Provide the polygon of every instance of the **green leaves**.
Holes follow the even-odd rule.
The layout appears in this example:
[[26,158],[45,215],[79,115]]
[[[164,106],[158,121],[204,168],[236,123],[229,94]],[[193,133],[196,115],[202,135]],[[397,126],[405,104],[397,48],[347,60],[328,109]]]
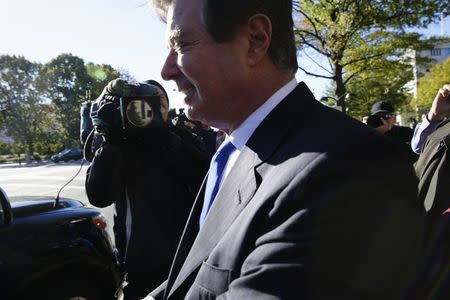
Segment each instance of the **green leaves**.
[[65,131],[67,138],[67,142],[71,141],[75,141],[79,139],[79,113],[81,103],[85,100],[88,90],[93,97],[97,97],[101,92],[104,86],[111,80],[120,76],[119,72],[108,65],[98,65],[91,63],[85,64],[84,60],[71,54],[62,54],[43,66],[43,71],[41,75],[42,83],[42,91],[50,101],[54,104],[56,109],[57,121],[61,124]]
[[2,113],[3,122],[6,132],[9,136],[13,137],[15,141],[24,145],[31,154],[34,149],[34,144],[36,140],[36,136],[43,130],[42,125],[45,118],[44,107],[44,100],[37,87],[41,65],[27,61],[24,57],[18,56],[6,56],[0,56],[0,102],[5,109]]
[[89,90],[93,97],[97,97],[108,82],[113,79],[121,76],[120,72],[108,65],[98,65],[91,63],[86,64],[82,59],[71,54],[62,54],[44,65],[31,62],[20,56],[10,56],[6,55],[0,56],[0,107],[5,108],[1,114],[3,129],[19,144],[24,146],[30,155],[35,148],[48,148],[49,144],[55,144],[67,146],[79,145],[80,106]]
[[[300,53],[307,57],[313,56],[311,52],[321,55],[324,59],[320,64],[321,70],[314,74],[302,65],[298,67],[309,75],[331,79],[334,90],[332,96],[336,99],[341,99],[351,85],[353,90],[366,90],[365,94],[376,94],[382,97],[386,93],[372,93],[370,88],[376,86],[375,82],[364,82],[373,78],[378,78],[377,82],[386,84],[388,91],[397,88],[398,92],[389,94],[393,99],[377,99],[404,103],[406,99],[401,84],[413,79],[411,69],[405,65],[405,53],[410,49],[423,49],[431,46],[438,39],[426,39],[417,33],[409,32],[412,27],[423,27],[438,19],[440,14],[448,5],[448,0],[423,0],[419,1],[407,0],[392,1],[382,0],[300,0],[293,2],[297,18],[295,34]],[[350,104],[350,114],[354,110],[362,111],[362,106],[358,107]],[[361,88],[356,87],[361,84]]]
[[449,58],[441,64],[436,65],[430,69],[429,73],[420,78],[418,85],[417,94],[417,99],[415,99],[414,104],[418,106],[419,109],[424,110],[428,110],[436,95],[438,90],[445,84],[450,84],[450,58]]

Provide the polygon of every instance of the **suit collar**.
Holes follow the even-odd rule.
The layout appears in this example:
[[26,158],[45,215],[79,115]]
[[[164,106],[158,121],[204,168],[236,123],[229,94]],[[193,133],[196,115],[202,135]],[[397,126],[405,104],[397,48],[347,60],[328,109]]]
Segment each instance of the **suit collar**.
[[297,85],[296,79],[294,78],[277,91],[259,107],[244,120],[241,125],[232,132],[229,137],[231,141],[240,152],[243,148],[247,143],[249,139],[255,131],[256,129],[273,109],[294,90]]
[[[192,233],[198,231],[198,220],[203,200],[204,183],[195,203],[193,211],[190,216],[178,250],[175,259],[168,282],[169,296],[196,270],[209,255],[213,249],[256,192],[259,185],[257,175],[259,166],[270,157],[291,129],[293,124],[299,125],[298,118],[302,118],[302,114],[307,112],[309,108],[315,101],[312,94],[303,82],[302,82],[269,114],[256,130],[240,154],[234,166],[221,187],[202,227],[192,244]],[[192,245],[188,253],[189,246]]]
[[[310,119],[309,114],[313,110],[312,107],[318,104],[313,95],[304,82],[300,82],[294,90],[270,113],[257,129],[247,143],[247,147],[253,150],[258,156],[261,161],[266,161],[273,152],[275,151],[282,140],[291,130],[293,126],[297,130],[299,126],[301,127],[305,120]],[[306,126],[310,126],[312,124],[306,124]]]

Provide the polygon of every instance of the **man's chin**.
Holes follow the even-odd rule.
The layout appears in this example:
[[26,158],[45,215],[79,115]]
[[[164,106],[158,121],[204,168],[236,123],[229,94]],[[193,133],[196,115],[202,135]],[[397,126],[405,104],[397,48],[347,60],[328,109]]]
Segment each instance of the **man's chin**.
[[187,106],[186,110],[185,112],[188,119],[192,121],[196,121],[200,122],[204,124],[208,124],[208,120],[206,118],[205,120],[205,115],[200,112],[202,111],[199,111],[198,107],[192,106]]
[[189,105],[188,104],[186,111],[186,115],[189,120],[194,121],[200,121],[197,118],[195,108],[193,106]]

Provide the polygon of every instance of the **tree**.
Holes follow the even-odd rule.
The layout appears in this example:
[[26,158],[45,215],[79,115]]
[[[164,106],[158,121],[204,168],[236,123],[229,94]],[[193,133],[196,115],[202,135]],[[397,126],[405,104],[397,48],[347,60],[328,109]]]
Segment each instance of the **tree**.
[[64,141],[65,131],[61,124],[57,121],[57,117],[55,105],[50,103],[44,107],[47,126],[38,134],[37,138],[36,149],[40,154],[44,154],[49,157],[53,154],[60,151],[65,148]]
[[112,80],[123,76],[120,71],[116,70],[112,66],[105,64],[98,64],[88,63],[86,66],[87,72],[90,77],[89,88],[91,97],[95,98],[99,96],[104,88],[108,82]]
[[54,104],[57,111],[57,120],[65,130],[65,146],[71,146],[79,142],[79,127],[80,117],[79,113],[81,104],[90,86],[91,80],[84,63],[83,59],[69,54],[62,54],[43,66],[43,70],[41,80],[41,84],[42,88],[45,92],[46,97]]
[[370,114],[370,108],[375,102],[382,101],[389,101],[397,110],[404,111],[408,111],[412,109],[409,104],[410,96],[407,85],[410,81],[412,76],[412,68],[411,64],[386,60],[380,62],[373,68],[364,71],[355,76],[355,80],[350,81],[347,85],[347,92],[354,95],[348,103],[348,110],[350,115],[356,119],[361,120],[363,116]]
[[8,135],[12,137],[16,143],[24,145],[27,156],[28,163],[33,153],[38,134],[44,130],[47,119],[46,107],[41,92],[36,88],[41,65],[27,60],[21,56],[14,56],[4,55],[0,57],[0,104],[4,107],[3,114],[4,127]]
[[120,72],[105,64],[99,65],[91,63],[85,65],[82,59],[70,54],[63,54],[44,65],[30,62],[23,57],[11,56],[0,56],[0,106],[2,126],[11,137],[18,143],[17,148],[25,148],[29,160],[35,149],[48,154],[79,143],[80,105],[88,91],[92,91],[93,96],[97,97],[101,92],[104,86],[111,80],[120,77]]
[[414,101],[413,104],[417,106],[419,110],[428,110],[430,107],[435,97],[437,92],[444,84],[448,84],[450,81],[450,57],[441,64],[436,65],[431,68],[429,72],[419,79],[418,84],[417,93],[417,97]]
[[[334,96],[345,113],[346,105],[344,98],[347,93],[347,87],[352,81],[357,82],[366,76],[357,76],[365,71],[374,72],[380,69],[379,66],[389,62],[393,64],[404,62],[406,51],[411,48],[418,50],[427,49],[439,39],[435,38],[425,39],[419,34],[405,31],[412,27],[424,27],[439,18],[439,13],[448,6],[448,0],[424,0],[420,1],[408,0],[391,1],[391,0],[300,0],[294,2],[294,8],[299,16],[295,33],[297,38],[299,51],[319,66],[323,73],[311,73],[301,65],[298,67],[308,75],[333,80]],[[317,60],[320,56],[326,58],[327,65],[322,64]]]
[[92,100],[99,96],[105,85],[110,81],[121,76],[120,72],[109,65],[105,64],[97,64],[91,63],[85,64],[84,60],[71,54],[62,54],[43,66],[43,70],[41,84],[46,92],[46,96],[55,105],[57,112],[57,119],[64,129],[65,146],[71,146],[79,143],[80,109],[81,103],[89,97]]

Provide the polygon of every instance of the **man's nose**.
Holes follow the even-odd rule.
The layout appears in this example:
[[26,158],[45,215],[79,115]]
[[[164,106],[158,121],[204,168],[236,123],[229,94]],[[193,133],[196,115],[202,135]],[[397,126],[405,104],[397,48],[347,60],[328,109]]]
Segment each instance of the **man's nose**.
[[177,54],[173,51],[171,50],[168,54],[167,56],[164,64],[161,71],[161,76],[164,80],[168,81],[169,80],[173,80],[177,75],[180,72],[177,64]]

